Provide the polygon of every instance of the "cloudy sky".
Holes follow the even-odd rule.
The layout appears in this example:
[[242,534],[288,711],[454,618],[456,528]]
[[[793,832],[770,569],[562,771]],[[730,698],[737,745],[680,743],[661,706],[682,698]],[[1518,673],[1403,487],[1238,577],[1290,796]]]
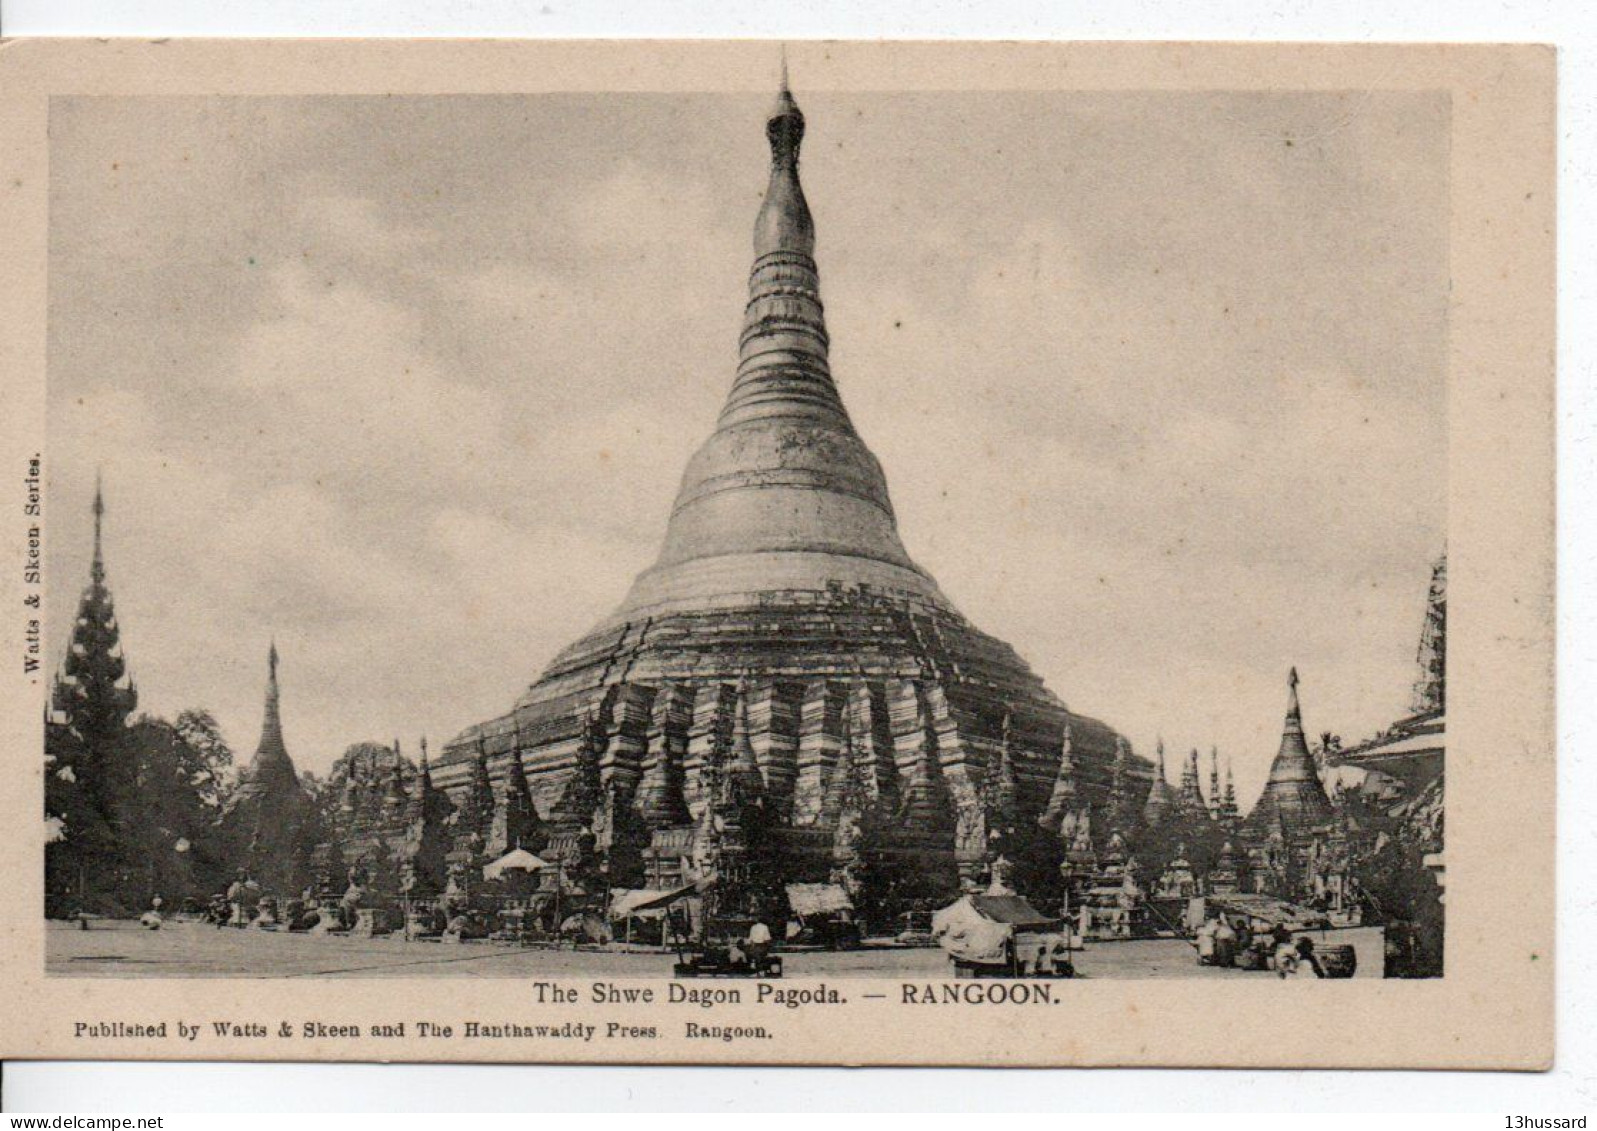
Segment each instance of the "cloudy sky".
[[[434,738],[505,709],[559,648],[608,613],[655,554],[682,464],[711,428],[734,369],[753,218],[765,183],[764,96],[577,95],[517,97],[55,100],[51,109],[50,554],[52,654],[59,657],[87,568],[94,469],[105,470],[108,569],[145,710],[211,709],[243,757],[257,741],[267,639],[278,639],[290,752],[318,772],[354,740]],[[809,131],[802,174],[815,215],[835,374],[859,430],[885,465],[907,547],[970,619],[1016,646],[1068,704],[1123,729],[1141,751],[1218,743],[1251,798],[1278,742],[1287,666],[1300,667],[1307,726],[1357,738],[1393,720],[1407,704],[1429,566],[1445,540],[1446,99],[1412,94],[805,94]]]

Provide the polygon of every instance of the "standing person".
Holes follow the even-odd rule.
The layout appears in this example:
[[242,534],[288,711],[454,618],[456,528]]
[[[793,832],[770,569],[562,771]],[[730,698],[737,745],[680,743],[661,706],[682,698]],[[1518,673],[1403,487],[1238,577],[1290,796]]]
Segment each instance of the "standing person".
[[1273,966],[1279,977],[1286,978],[1299,976],[1299,965],[1298,950],[1288,941],[1275,947]]
[[1217,926],[1215,918],[1207,918],[1196,934],[1197,955],[1199,965],[1214,965],[1216,961],[1217,933]]
[[1229,967],[1234,966],[1237,946],[1237,935],[1226,917],[1222,915],[1216,919],[1214,964],[1218,966]]
[[260,885],[251,877],[246,876],[242,886],[241,899],[243,914],[238,924],[239,928],[246,928],[256,919],[262,896]]
[[1270,934],[1272,954],[1278,955],[1283,947],[1290,947],[1292,939],[1291,931],[1285,926],[1284,922],[1277,922],[1272,928]]
[[1296,946],[1297,960],[1297,968],[1294,975],[1301,978],[1321,978],[1325,976],[1314,950],[1313,940],[1306,936],[1297,940]]
[[228,921],[230,925],[241,927],[245,925],[243,904],[247,874],[244,869],[238,869],[235,880],[231,883],[226,892],[226,899],[230,914]]
[[771,946],[771,932],[762,919],[756,919],[749,930],[743,949],[750,965],[757,970],[762,968]]

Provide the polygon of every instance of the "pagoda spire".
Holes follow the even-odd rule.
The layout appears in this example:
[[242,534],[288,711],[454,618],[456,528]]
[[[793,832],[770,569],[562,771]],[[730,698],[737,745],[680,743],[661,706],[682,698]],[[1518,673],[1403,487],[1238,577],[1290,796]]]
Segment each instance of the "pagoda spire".
[[934,582],[910,558],[902,545],[882,468],[854,429],[833,379],[815,248],[817,230],[800,180],[800,152],[806,129],[805,117],[786,82],[781,83],[764,127],[770,148],[769,182],[753,228],[753,257],[735,377],[713,433],[692,457],[683,475],[658,560],[640,576],[611,622],[623,622],[696,602],[713,593],[736,594],[764,588],[773,570],[780,570],[787,586],[825,591],[840,583],[902,593],[944,608],[948,604]]
[[1012,717],[1006,710],[1003,720],[997,763],[988,780],[988,813],[989,829],[995,828],[1008,836],[1018,821],[1019,788],[1014,763],[1015,759]]
[[747,681],[740,681],[736,690],[730,760],[727,771],[744,801],[753,801],[763,796],[764,783],[752,742]]
[[119,738],[139,700],[120,645],[120,629],[112,596],[106,584],[102,537],[105,508],[101,483],[97,473],[92,512],[95,520],[90,582],[81,595],[71,637],[52,695],[52,703],[66,725],[84,742],[101,753]]
[[104,583],[104,570],[102,546],[102,534],[103,516],[105,511],[100,470],[96,470],[95,494],[92,505],[94,521],[93,551],[91,565],[91,579],[96,586]]
[[1211,750],[1209,780],[1209,788],[1207,800],[1207,805],[1211,816],[1218,816],[1221,805],[1221,785],[1217,746],[1212,745]]
[[1146,801],[1142,811],[1142,818],[1144,825],[1151,828],[1156,827],[1166,818],[1175,807],[1176,799],[1166,775],[1165,745],[1161,735],[1156,741],[1156,765]]
[[1117,736],[1115,742],[1115,756],[1112,764],[1110,794],[1108,799],[1109,809],[1107,827],[1110,834],[1128,832],[1135,823],[1138,815],[1130,777],[1131,755],[1129,744],[1123,736]]
[[286,748],[280,714],[280,693],[278,677],[279,657],[274,638],[269,643],[268,658],[268,674],[260,739],[248,771],[249,779],[260,788],[282,779],[297,782],[297,774]]
[[683,690],[679,685],[667,684],[658,691],[652,704],[644,767],[634,801],[646,825],[656,830],[689,823],[690,815],[684,792],[685,779],[680,733],[673,725],[692,709]]
[[518,848],[536,852],[544,846],[547,836],[532,798],[521,757],[520,731],[518,726],[506,766],[500,802],[495,812],[491,848],[494,853],[501,854]]
[[1078,795],[1072,746],[1072,726],[1067,716],[1064,726],[1057,773],[1047,806],[1039,819],[1039,825],[1049,832],[1059,833],[1066,822],[1067,816],[1076,810],[1078,803]]
[[1229,754],[1226,765],[1224,791],[1220,811],[1220,819],[1228,824],[1234,824],[1238,818],[1239,812],[1236,796],[1231,762]]
[[1433,565],[1425,618],[1417,658],[1419,671],[1414,690],[1412,709],[1418,715],[1440,714],[1445,711],[1446,653],[1446,549]]
[[1199,757],[1197,749],[1193,747],[1183,768],[1181,783],[1178,799],[1178,807],[1188,815],[1202,814],[1207,812],[1200,784]]
[[919,736],[914,762],[902,789],[899,807],[900,823],[908,827],[921,830],[936,829],[948,823],[951,817],[950,799],[938,757],[938,742],[924,686],[917,684],[913,688],[915,712],[915,733]]

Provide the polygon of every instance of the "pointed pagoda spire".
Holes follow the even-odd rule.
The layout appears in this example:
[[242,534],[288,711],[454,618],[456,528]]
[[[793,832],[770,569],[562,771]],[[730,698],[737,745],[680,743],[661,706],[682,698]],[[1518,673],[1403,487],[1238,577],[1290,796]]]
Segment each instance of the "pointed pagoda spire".
[[1178,798],[1178,808],[1186,815],[1197,815],[1207,813],[1207,808],[1201,791],[1198,750],[1193,747],[1184,766]]
[[753,259],[736,376],[714,431],[689,462],[682,479],[656,565],[639,576],[612,622],[695,604],[710,596],[759,591],[778,573],[786,588],[824,590],[838,583],[901,593],[947,607],[934,582],[912,562],[902,545],[882,468],[857,434],[833,380],[815,250],[815,224],[798,175],[806,126],[804,114],[784,81],[765,124],[771,155],[768,186],[753,229]]
[[1250,829],[1263,832],[1279,827],[1286,836],[1297,836],[1330,820],[1333,814],[1332,807],[1317,773],[1305,739],[1298,693],[1298,676],[1295,667],[1290,670],[1288,704],[1280,747],[1272,765],[1267,783],[1247,822]]
[[435,787],[431,773],[427,739],[424,734],[420,739],[419,765],[416,784],[411,794],[409,816],[412,821],[422,821],[435,826],[441,836],[444,823],[455,809],[446,792]]
[[104,575],[102,536],[103,515],[105,511],[100,470],[96,469],[95,493],[92,508],[94,519],[93,553],[91,564],[91,578],[94,584],[104,584]]
[[900,823],[908,828],[931,832],[952,822],[951,800],[939,759],[937,733],[933,724],[925,687],[918,683],[913,686],[915,713],[915,732],[919,737],[912,766],[903,785],[899,811]]
[[1127,832],[1135,822],[1137,813],[1131,790],[1129,745],[1123,736],[1117,736],[1115,742],[1115,756],[1112,765],[1109,810],[1108,830],[1111,836]]
[[563,787],[552,814],[556,824],[586,826],[604,802],[604,795],[601,770],[601,755],[606,742],[598,712],[597,708],[584,714],[573,768]]
[[1142,811],[1143,824],[1150,828],[1157,828],[1176,807],[1176,796],[1168,781],[1164,743],[1161,735],[1156,741],[1156,766],[1145,804]]
[[271,782],[285,780],[297,782],[297,774],[286,748],[280,716],[280,694],[278,676],[279,656],[274,639],[269,643],[268,660],[268,673],[261,736],[248,771],[249,779],[262,788]]
[[1236,823],[1239,814],[1239,810],[1237,802],[1231,762],[1229,754],[1226,765],[1224,791],[1220,809],[1220,819],[1228,825]]
[[109,756],[109,747],[120,737],[139,700],[120,645],[120,630],[111,593],[106,584],[102,539],[105,505],[98,473],[92,511],[94,518],[94,536],[90,580],[81,595],[71,637],[52,692],[52,704],[64,723],[94,752],[91,759]]
[[535,852],[542,848],[548,838],[533,800],[521,756],[519,724],[505,766],[504,779],[498,806],[496,807],[490,848],[493,853],[500,854],[520,848]]
[[1066,822],[1067,815],[1073,813],[1078,805],[1078,792],[1072,746],[1072,728],[1068,716],[1064,725],[1058,766],[1054,783],[1047,806],[1039,819],[1039,825],[1049,832],[1061,833]]
[[1013,829],[1018,819],[1019,788],[1015,768],[1014,740],[1011,713],[1006,711],[1002,724],[1001,739],[997,762],[987,781],[987,798],[988,826],[990,830],[1007,832]]
[[302,837],[310,820],[306,796],[284,742],[280,713],[279,658],[274,639],[268,648],[268,673],[262,729],[257,750],[228,800],[221,819],[240,843],[247,845],[245,861],[253,877],[273,890],[296,887],[307,862],[300,853],[304,845]]
[[420,739],[417,777],[415,786],[410,796],[409,817],[413,821],[426,815],[428,798],[433,788],[426,738],[424,734]]
[[858,757],[853,731],[852,711],[845,705],[839,716],[839,724],[837,751],[827,780],[822,805],[823,821],[835,823],[853,793],[857,791],[859,774]]
[[1222,803],[1221,792],[1221,786],[1217,746],[1211,746],[1209,785],[1207,804],[1211,816],[1218,817]]
[[409,807],[409,795],[407,786],[404,759],[399,738],[395,737],[393,741],[394,763],[390,772],[384,797],[384,806],[389,816],[402,815],[406,813]]
[[667,684],[658,691],[652,705],[643,774],[635,795],[635,803],[646,825],[653,830],[689,824],[690,815],[685,796],[685,770],[683,764],[683,733],[691,707],[691,699],[679,684]]
[[749,715],[749,695],[746,681],[739,680],[734,705],[733,731],[727,772],[734,786],[744,801],[753,801],[763,797],[764,782],[752,743]]
[[1438,714],[1446,710],[1446,581],[1447,557],[1445,549],[1433,566],[1426,611],[1417,658],[1419,671],[1414,690],[1412,708],[1416,715]]

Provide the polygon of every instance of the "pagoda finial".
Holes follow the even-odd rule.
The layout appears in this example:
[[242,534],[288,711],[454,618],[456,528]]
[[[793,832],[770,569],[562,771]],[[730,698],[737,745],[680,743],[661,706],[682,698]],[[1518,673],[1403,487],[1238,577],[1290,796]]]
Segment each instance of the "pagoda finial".
[[814,244],[813,221],[798,178],[799,153],[805,132],[805,119],[788,85],[784,61],[783,78],[766,124],[766,131],[771,150],[771,177],[766,197],[755,225],[755,252],[758,257],[780,252],[812,256]]
[[1161,734],[1156,740],[1157,774],[1159,781],[1166,781],[1166,770],[1165,747]]
[[1301,713],[1298,692],[1299,678],[1295,665],[1289,669],[1289,698],[1286,716],[1286,722],[1289,728],[1295,727],[1301,732]]
[[94,583],[99,584],[104,582],[104,572],[102,545],[102,528],[105,509],[103,498],[102,478],[100,470],[96,469],[95,492],[92,507],[94,522],[93,553],[91,567],[91,576]]

